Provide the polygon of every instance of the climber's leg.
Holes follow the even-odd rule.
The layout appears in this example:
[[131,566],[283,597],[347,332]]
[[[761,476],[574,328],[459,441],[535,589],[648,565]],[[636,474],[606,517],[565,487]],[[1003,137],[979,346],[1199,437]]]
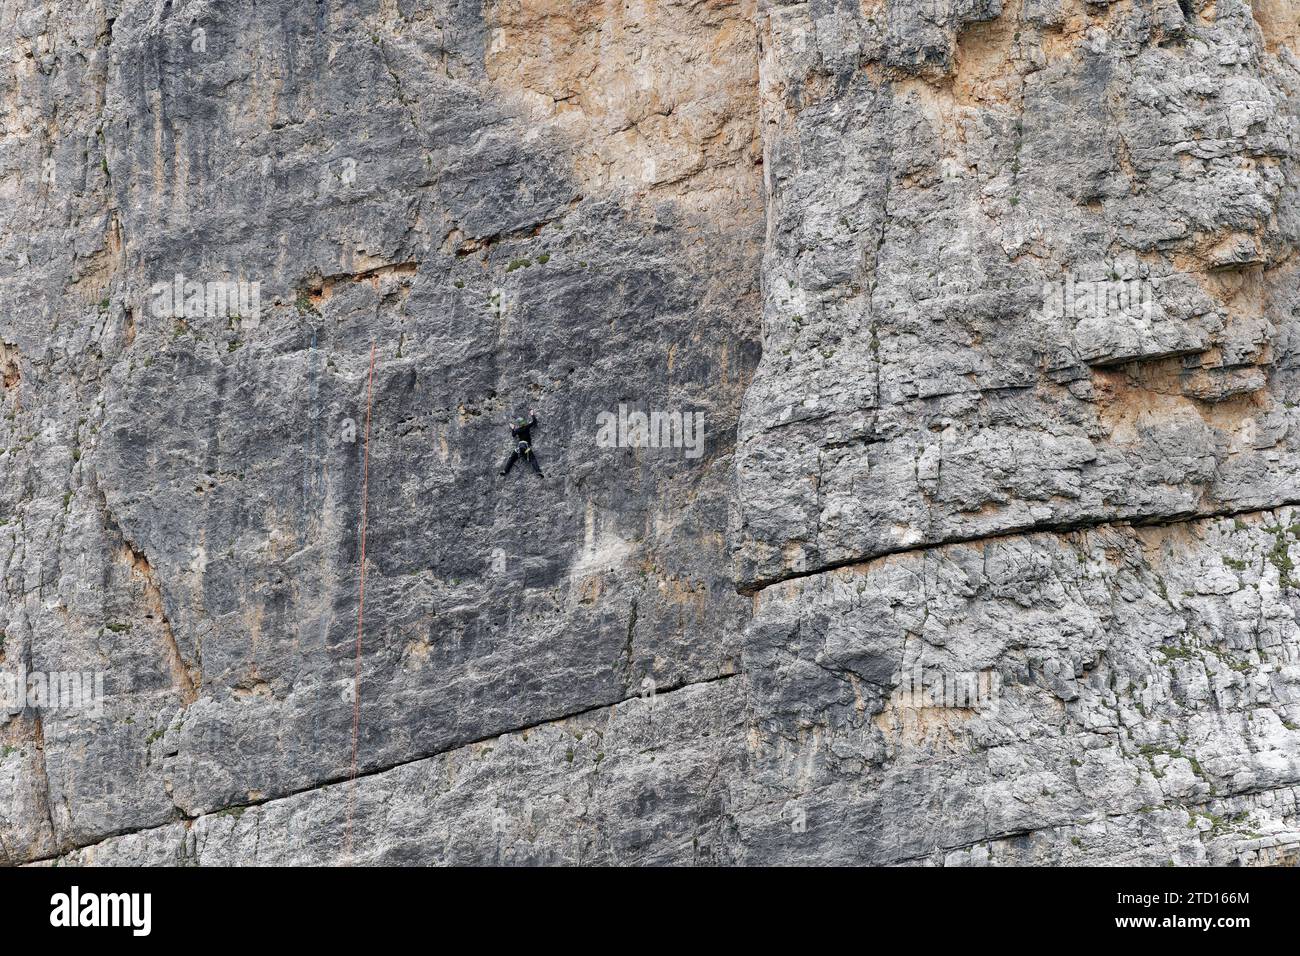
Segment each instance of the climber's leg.
[[507,475],[515,463],[519,456],[518,452],[514,450],[504,464],[500,472],[501,477]]
[[527,459],[532,468],[539,476],[543,475],[535,454],[531,451],[527,453]]

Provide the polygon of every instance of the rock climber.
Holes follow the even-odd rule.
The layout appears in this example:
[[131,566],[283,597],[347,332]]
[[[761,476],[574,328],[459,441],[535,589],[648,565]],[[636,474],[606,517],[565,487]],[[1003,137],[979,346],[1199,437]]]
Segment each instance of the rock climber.
[[529,409],[529,419],[518,417],[510,427],[514,448],[500,471],[500,476],[506,476],[517,460],[525,459],[539,476],[543,475],[531,446],[531,428],[538,423],[534,411]]

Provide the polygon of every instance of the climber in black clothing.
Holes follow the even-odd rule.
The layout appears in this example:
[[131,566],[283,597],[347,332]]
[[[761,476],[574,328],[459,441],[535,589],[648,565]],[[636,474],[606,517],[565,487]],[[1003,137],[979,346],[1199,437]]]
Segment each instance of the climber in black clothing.
[[517,418],[510,427],[512,439],[514,443],[514,449],[504,464],[499,474],[505,477],[517,460],[522,459],[527,461],[538,475],[542,477],[542,472],[531,447],[531,428],[538,423],[534,411],[529,409],[529,419]]

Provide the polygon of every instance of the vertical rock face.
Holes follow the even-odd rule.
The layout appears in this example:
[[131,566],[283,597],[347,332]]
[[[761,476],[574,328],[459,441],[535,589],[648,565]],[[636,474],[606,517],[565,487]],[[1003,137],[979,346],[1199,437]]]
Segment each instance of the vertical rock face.
[[[1300,10],[1290,0],[727,2],[341,2],[282,8],[126,0],[70,13],[52,4],[0,7],[4,118],[0,133],[0,475],[0,664],[6,674],[101,672],[103,706],[77,709],[32,700],[0,716],[0,844],[7,862],[160,863],[866,863],[1289,862],[1300,849],[1299,460],[1294,427]],[[608,422],[656,411],[703,418],[703,442],[642,443]],[[524,465],[500,479],[510,419],[533,407],[541,479]]]
[[[1295,4],[991,2],[772,6],[764,22],[761,82],[769,236],[764,258],[764,354],[741,415],[734,530],[738,587],[760,595],[743,658],[755,728],[737,821],[744,858],[889,862],[1270,862],[1296,854],[1294,787],[1300,767],[1293,556],[1300,546],[1288,503],[1297,501],[1296,365],[1297,289]],[[767,810],[781,801],[802,815],[799,835]]]
[[[735,592],[725,536],[738,405],[758,359],[762,200],[752,5],[656,5],[612,19],[603,5],[431,3],[250,6],[119,3],[71,17],[54,6],[4,13],[7,64],[4,214],[4,403],[0,504],[6,669],[106,671],[104,712],[99,718],[29,707],[5,723],[3,840],[11,860],[45,858],[119,834],[318,788],[353,775],[354,673],[361,674],[355,769],[362,776],[634,697],[735,674],[751,602]],[[598,425],[623,407],[703,416],[696,448],[606,447]],[[158,291],[183,281],[259,283],[223,308],[167,308]],[[511,446],[506,423],[533,407],[542,480],[526,466],[497,477]],[[364,620],[359,628],[362,522],[366,521]],[[649,53],[634,34],[659,36]]]
[[1016,3],[892,7],[864,20],[856,11],[779,8],[769,17],[763,88],[771,239],[765,261],[765,355],[741,424],[739,578],[748,587],[917,546],[1022,530],[1241,511],[1297,499],[1291,339],[1298,293],[1295,269],[1294,57],[1286,46],[1271,54],[1248,5],[1220,4],[1199,16],[1193,4]]

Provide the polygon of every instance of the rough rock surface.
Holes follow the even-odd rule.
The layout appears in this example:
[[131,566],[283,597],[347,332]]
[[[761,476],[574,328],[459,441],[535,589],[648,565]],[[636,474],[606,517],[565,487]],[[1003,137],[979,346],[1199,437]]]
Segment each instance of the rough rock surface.
[[[4,672],[103,671],[103,713],[35,706],[0,715],[0,854],[7,863],[1212,863],[1277,864],[1300,859],[1300,423],[1293,396],[1300,381],[1300,5],[1291,0],[867,0],[663,2],[391,0],[294,5],[108,0],[84,7],[0,2],[0,524],[0,667]],[[597,417],[621,408],[703,413],[704,452],[602,444]],[[261,310],[158,314],[154,283],[190,280],[259,282]],[[542,480],[523,467],[498,479],[509,417],[534,406]],[[1060,309],[1053,293],[1098,287],[1142,290],[1146,308]],[[980,699],[908,695],[910,673],[976,681]]]

